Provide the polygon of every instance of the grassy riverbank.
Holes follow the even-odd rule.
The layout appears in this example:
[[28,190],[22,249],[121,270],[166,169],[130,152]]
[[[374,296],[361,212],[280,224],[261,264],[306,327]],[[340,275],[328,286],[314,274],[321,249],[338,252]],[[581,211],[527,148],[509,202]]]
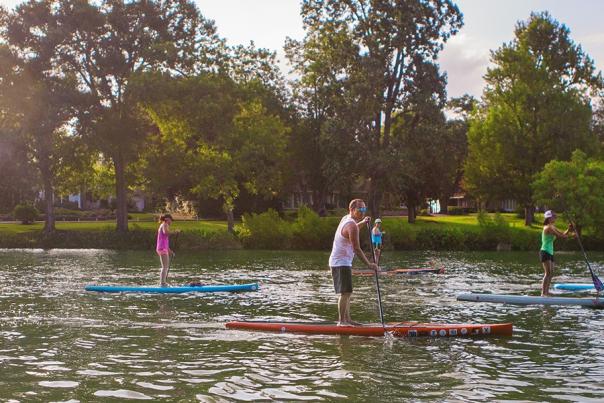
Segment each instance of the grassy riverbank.
[[[48,237],[42,233],[43,223],[37,222],[30,225],[25,225],[14,223],[0,223],[0,247],[5,248],[89,248],[112,249],[154,249],[156,239],[157,223],[152,221],[130,222],[129,227],[129,232],[124,234],[116,232],[114,221],[84,221],[80,222],[56,222],[57,231]],[[241,248],[241,244],[234,235],[228,233],[226,222],[216,221],[178,221],[173,229],[183,231],[172,239],[172,246],[176,249],[197,250],[212,249],[236,249]]]
[[[524,221],[513,214],[487,215],[480,218],[476,214],[461,216],[421,216],[414,225],[407,223],[406,217],[383,217],[384,248],[398,250],[494,250],[498,248],[517,250],[538,250],[540,245],[541,217],[537,216],[537,223],[529,227],[524,226]],[[320,218],[306,209],[293,219],[284,219],[274,212],[246,215],[236,228],[236,234],[228,234],[225,221],[175,221],[173,229],[183,231],[171,241],[175,248],[183,250],[231,249],[244,247],[250,249],[267,249],[328,250],[331,246],[334,231],[341,217]],[[109,221],[57,222],[57,233],[46,237],[42,232],[43,223],[39,222],[29,225],[14,223],[0,223],[0,248],[96,248],[119,249],[154,249],[157,223],[150,221],[131,221],[128,234],[120,234],[115,231],[115,222]],[[604,250],[604,240],[586,233],[583,238],[586,248],[594,250]],[[555,247],[559,250],[577,250],[577,240],[558,240]],[[361,236],[363,246],[367,247],[368,233],[363,229]],[[565,228],[567,223],[559,222],[558,227]]]

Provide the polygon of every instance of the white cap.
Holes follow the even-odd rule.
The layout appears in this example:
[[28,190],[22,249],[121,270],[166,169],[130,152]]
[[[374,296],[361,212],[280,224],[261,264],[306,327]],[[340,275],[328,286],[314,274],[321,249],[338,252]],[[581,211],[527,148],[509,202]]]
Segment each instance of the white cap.
[[556,214],[551,210],[547,210],[544,214],[544,218],[549,218],[556,217]]
[[380,223],[383,221],[379,218],[378,217],[375,221],[375,223]]

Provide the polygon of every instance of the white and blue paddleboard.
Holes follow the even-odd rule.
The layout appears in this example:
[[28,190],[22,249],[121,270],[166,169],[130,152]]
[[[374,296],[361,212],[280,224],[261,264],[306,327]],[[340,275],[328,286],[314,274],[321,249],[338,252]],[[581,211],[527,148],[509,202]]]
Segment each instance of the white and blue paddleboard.
[[557,284],[554,284],[553,288],[555,289],[569,291],[595,291],[595,288],[593,283],[587,284],[589,283],[561,283]]
[[515,295],[487,294],[466,293],[457,295],[457,300],[462,301],[500,303],[522,305],[576,305],[597,308],[604,308],[604,298],[582,298],[560,297],[545,297],[537,296]]
[[220,285],[192,285],[168,287],[148,286],[121,286],[99,285],[87,285],[85,288],[86,291],[104,292],[117,293],[123,292],[130,293],[167,293],[165,294],[199,292],[203,293],[214,292],[234,292],[255,291],[259,289],[258,283],[249,283],[247,284],[234,284],[230,285],[226,284]]

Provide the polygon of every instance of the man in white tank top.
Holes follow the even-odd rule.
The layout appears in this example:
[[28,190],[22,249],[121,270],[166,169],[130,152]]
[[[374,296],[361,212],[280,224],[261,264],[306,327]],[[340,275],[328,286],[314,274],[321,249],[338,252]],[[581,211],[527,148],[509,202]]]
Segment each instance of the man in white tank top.
[[368,216],[364,218],[367,209],[363,199],[353,199],[349,205],[349,214],[343,217],[339,224],[335,234],[331,254],[329,260],[335,292],[340,295],[338,302],[338,326],[350,326],[359,325],[359,323],[353,322],[350,315],[350,300],[352,293],[352,263],[355,253],[371,270],[378,270],[378,266],[367,259],[360,246],[359,233],[359,228],[371,220]]

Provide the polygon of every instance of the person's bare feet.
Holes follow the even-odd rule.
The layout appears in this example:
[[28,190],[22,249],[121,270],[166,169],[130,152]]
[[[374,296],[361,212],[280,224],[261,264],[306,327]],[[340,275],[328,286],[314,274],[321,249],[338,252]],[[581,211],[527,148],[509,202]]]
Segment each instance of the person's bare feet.
[[337,326],[344,326],[349,327],[358,326],[362,326],[362,324],[358,322],[350,321],[345,321],[347,322],[341,321],[337,323]]

